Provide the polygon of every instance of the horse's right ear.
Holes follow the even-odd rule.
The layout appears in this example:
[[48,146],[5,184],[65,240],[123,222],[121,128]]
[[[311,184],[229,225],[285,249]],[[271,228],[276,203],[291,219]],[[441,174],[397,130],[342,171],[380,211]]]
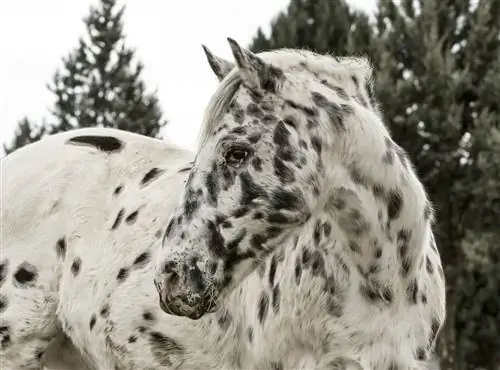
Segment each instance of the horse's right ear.
[[210,66],[213,71],[219,80],[220,81],[234,68],[234,64],[224,59],[215,56],[205,45],[201,45],[204,51]]

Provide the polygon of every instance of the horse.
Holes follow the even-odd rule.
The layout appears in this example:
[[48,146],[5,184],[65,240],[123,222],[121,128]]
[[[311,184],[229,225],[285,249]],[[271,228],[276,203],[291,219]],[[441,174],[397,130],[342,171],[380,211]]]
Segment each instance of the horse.
[[222,59],[203,46],[210,67],[220,82],[206,108],[196,153],[167,142],[113,129],[85,128],[52,135],[20,149],[2,159],[0,294],[0,361],[8,369],[318,369],[426,369],[445,317],[444,274],[433,234],[433,208],[406,152],[390,137],[373,91],[373,69],[366,58],[336,57],[298,49],[278,49],[254,54],[228,37],[235,63]]

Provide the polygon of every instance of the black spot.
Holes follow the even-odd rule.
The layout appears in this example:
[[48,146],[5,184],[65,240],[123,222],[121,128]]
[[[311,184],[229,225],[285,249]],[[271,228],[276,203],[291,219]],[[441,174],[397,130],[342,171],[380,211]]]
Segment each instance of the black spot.
[[300,284],[302,272],[302,268],[301,261],[299,256],[297,256],[294,272],[295,276],[295,281],[298,286]]
[[378,292],[375,288],[370,285],[366,284],[361,284],[360,287],[360,292],[363,297],[370,302],[373,303],[380,299],[380,296]]
[[124,211],[123,207],[118,213],[116,217],[114,222],[111,227],[112,230],[117,228],[121,222],[122,219],[125,211]]
[[251,247],[258,250],[262,250],[264,248],[263,244],[269,239],[264,235],[260,234],[254,234],[251,239],[250,241]]
[[0,348],[3,349],[4,349],[9,346],[12,342],[10,334],[10,329],[9,327],[4,325],[5,326],[0,326],[0,339],[1,337],[0,344]]
[[312,260],[311,267],[313,276],[324,276],[325,274],[325,263],[324,259],[322,255],[319,251],[314,251],[312,255]]
[[315,246],[318,246],[320,242],[321,232],[321,225],[319,221],[316,221],[315,226],[313,232],[313,241]]
[[104,318],[108,317],[109,315],[110,308],[109,303],[106,303],[101,307],[100,312],[100,316]]
[[349,241],[349,246],[350,250],[358,254],[361,254],[361,248],[359,244],[357,242],[353,241]]
[[280,189],[276,190],[271,194],[270,205],[274,210],[284,210],[297,211],[301,210],[305,205],[305,201],[302,195],[299,191],[291,191]]
[[179,173],[190,171],[192,168],[191,166],[189,167],[182,168],[177,171]]
[[263,324],[268,312],[269,306],[269,298],[266,292],[263,291],[260,296],[258,304],[258,319],[261,324]]
[[390,191],[388,195],[388,206],[387,210],[389,219],[393,220],[397,218],[400,214],[402,207],[403,201],[401,193],[398,191]]
[[220,258],[225,256],[226,252],[224,246],[224,241],[223,237],[218,230],[214,222],[208,220],[208,227],[209,247],[212,252],[216,256]]
[[285,163],[278,155],[275,155],[273,160],[274,172],[280,179],[283,184],[290,183],[295,181],[295,175],[294,173]]
[[311,144],[313,148],[317,153],[319,155],[321,154],[322,146],[322,144],[320,138],[316,136],[312,136],[311,139]]
[[409,302],[412,304],[417,304],[418,289],[418,285],[416,280],[415,278],[411,280],[406,290],[407,297]]
[[89,326],[89,327],[91,331],[94,327],[96,323],[96,315],[94,314],[92,314],[90,319]]
[[2,294],[1,296],[0,294],[0,313],[2,313],[6,308],[8,304],[8,300],[6,295]]
[[275,276],[277,267],[277,262],[276,255],[273,255],[271,259],[270,267],[269,272],[269,282],[271,287],[275,286],[274,285]]
[[287,216],[286,215],[279,212],[272,212],[274,213],[270,213],[267,217],[267,221],[271,223],[278,224],[286,224],[292,222],[292,220]]
[[192,188],[188,188],[185,194],[184,205],[184,214],[186,218],[186,219],[191,220],[191,219],[193,215],[198,209],[200,205],[200,198],[202,194],[202,190],[200,189],[196,190],[195,192]]
[[280,308],[280,288],[278,283],[273,289],[272,292],[272,305],[274,314],[276,314],[279,312]]
[[251,165],[252,165],[255,171],[260,172],[262,171],[262,160],[260,157],[254,156],[251,161]]
[[57,257],[62,259],[64,260],[66,253],[66,243],[65,238],[60,238],[56,243],[56,253]]
[[429,257],[430,256],[426,256],[426,269],[429,274],[432,274],[434,271],[434,267]]
[[323,225],[323,232],[325,236],[325,237],[329,237],[330,233],[331,233],[332,227],[330,223],[326,222]]
[[311,258],[311,254],[307,248],[304,248],[302,254],[302,263],[303,265],[308,266],[308,264]]
[[381,293],[383,300],[387,303],[391,303],[393,299],[393,293],[390,287],[385,286],[383,287],[382,288]]
[[331,87],[336,93],[339,98],[346,100],[349,98],[346,92],[343,88],[336,86],[331,86]]
[[422,361],[427,359],[427,354],[424,348],[420,347],[416,349],[416,359]]
[[377,259],[381,258],[382,254],[382,248],[378,247],[376,247],[374,255]]
[[149,339],[148,339],[153,355],[160,365],[168,367],[172,367],[173,363],[172,364],[171,356],[182,356],[185,350],[178,342],[171,338],[170,338],[159,332],[154,331],[149,334]]
[[267,198],[267,193],[264,188],[256,183],[253,179],[248,172],[243,172],[239,175],[242,193],[241,198],[241,206],[251,206],[254,200],[260,198]]
[[409,273],[411,266],[411,261],[408,257],[404,257],[401,263],[401,274],[403,277],[407,277]]
[[14,277],[15,282],[22,286],[26,286],[30,285],[35,282],[38,275],[38,269],[33,265],[27,262],[23,262],[18,268],[13,277]]
[[128,224],[132,224],[135,223],[136,220],[138,215],[138,209],[130,214],[125,218],[125,222]]
[[0,263],[0,286],[5,281],[7,274],[8,261],[6,260],[5,260]]
[[73,275],[73,276],[77,276],[80,270],[81,266],[81,258],[77,257],[73,260],[71,267],[71,271]]
[[127,268],[121,268],[118,273],[116,279],[120,282],[124,281],[128,276],[129,274],[129,269]]
[[325,96],[317,92],[313,92],[312,97],[315,104],[324,109],[327,114],[329,118],[331,123],[338,129],[345,130],[344,115],[348,110],[348,108],[353,109],[349,107],[344,105],[341,106],[334,102],[329,101]]
[[154,167],[146,173],[143,177],[140,182],[141,186],[145,186],[152,182],[152,181],[156,179],[162,174],[166,171],[165,170],[157,168],[158,167]]
[[120,185],[116,187],[113,193],[114,195],[118,195],[123,189],[123,185]]
[[278,147],[285,147],[290,146],[290,140],[289,142],[290,133],[286,127],[283,121],[280,121],[276,126],[276,127],[273,134],[273,139],[274,143],[278,145]]
[[134,261],[133,260],[133,265],[136,267],[144,266],[150,261],[151,257],[149,253],[150,252],[142,252],[139,256],[138,255]]
[[298,130],[298,123],[296,118],[292,116],[288,116],[284,118],[282,122],[286,125],[290,127],[295,130]]
[[343,313],[343,306],[344,294],[337,289],[336,282],[333,276],[330,276],[325,279],[325,283],[323,289],[328,295],[326,303],[326,309],[328,314],[335,317],[341,317]]
[[383,198],[385,195],[385,190],[382,185],[378,184],[376,184],[372,186],[372,191],[375,197],[379,198]]
[[280,362],[271,362],[270,364],[271,370],[282,370],[284,369],[282,363]]
[[152,312],[148,311],[144,311],[142,316],[145,321],[154,321],[155,319],[155,318]]
[[137,336],[133,335],[132,335],[128,337],[128,343],[135,343],[137,340]]
[[34,356],[35,354],[35,359],[38,361],[40,361],[42,358],[45,352],[44,348],[36,348],[35,351]]
[[231,323],[232,319],[232,317],[228,310],[224,308],[225,309],[220,310],[220,313],[218,313],[218,317],[217,322],[219,326],[220,326],[222,330],[226,331],[229,327]]
[[397,235],[398,257],[401,262],[407,255],[409,247],[409,243],[411,236],[411,230],[407,229],[403,229],[399,230]]
[[247,332],[249,342],[252,342],[253,340],[253,329],[252,327],[248,327]]
[[317,115],[317,111],[315,109],[301,105],[293,101],[287,99],[285,102],[286,104],[295,109],[297,109],[303,111],[306,115],[311,117]]
[[215,163],[212,168],[212,171],[208,173],[205,180],[205,184],[208,192],[209,197],[208,198],[210,203],[214,205],[216,205],[219,192],[219,185],[218,187],[216,168]]
[[70,144],[79,144],[90,145],[102,151],[110,153],[120,150],[123,146],[123,142],[115,137],[109,136],[82,135],[84,136],[77,136],[69,139],[67,143]]

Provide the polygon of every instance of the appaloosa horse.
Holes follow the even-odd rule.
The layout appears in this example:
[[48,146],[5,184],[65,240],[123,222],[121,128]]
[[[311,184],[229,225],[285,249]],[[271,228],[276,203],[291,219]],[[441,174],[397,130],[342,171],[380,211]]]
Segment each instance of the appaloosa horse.
[[205,48],[209,63],[221,82],[207,107],[197,155],[157,140],[111,129],[84,129],[51,136],[19,150],[2,160],[0,295],[0,360],[7,369],[71,368],[110,369],[358,369],[381,370],[424,369],[445,316],[445,296],[443,271],[432,233],[432,207],[406,153],[392,139],[381,118],[371,87],[371,67],[365,59],[332,57],[301,50],[282,49],[254,55],[229,39],[236,64],[218,58]]

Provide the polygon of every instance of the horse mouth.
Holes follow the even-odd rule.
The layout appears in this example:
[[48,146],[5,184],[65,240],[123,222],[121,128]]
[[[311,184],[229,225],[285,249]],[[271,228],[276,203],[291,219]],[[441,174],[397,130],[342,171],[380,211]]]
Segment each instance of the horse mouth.
[[161,295],[159,298],[159,305],[162,311],[168,314],[173,316],[184,317],[188,318],[192,320],[198,320],[206,314],[212,313],[218,310],[215,304],[210,304],[209,300],[203,300],[200,304],[195,307],[190,306],[186,304],[181,300],[177,299],[170,301],[161,298]]

